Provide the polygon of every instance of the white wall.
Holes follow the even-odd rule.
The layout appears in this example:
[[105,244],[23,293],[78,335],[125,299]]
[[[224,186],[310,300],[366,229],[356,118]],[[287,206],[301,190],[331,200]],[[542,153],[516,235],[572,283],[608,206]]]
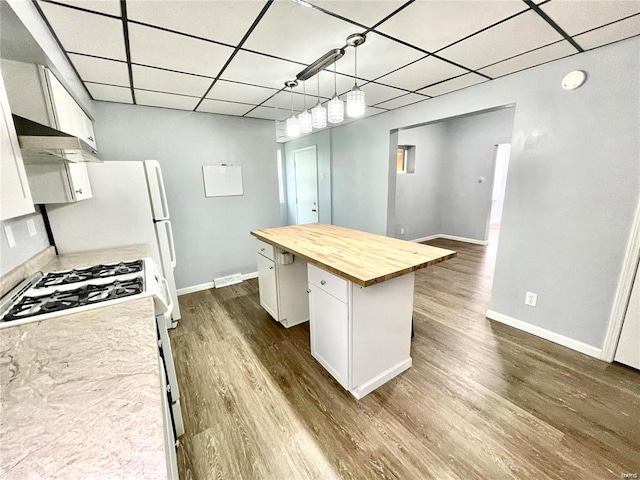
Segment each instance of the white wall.
[[[175,272],[177,287],[182,288],[211,282],[214,278],[234,273],[248,273],[256,271],[255,239],[249,234],[250,230],[281,226],[274,128],[272,121],[102,102],[95,102],[95,128],[101,156],[105,160],[134,160],[155,159],[160,162],[163,172],[176,244],[177,266]],[[223,163],[243,166],[244,196],[205,198],[203,189],[202,166]]]
[[[640,190],[640,120],[639,115],[640,39],[635,38],[574,56],[337,128],[332,130],[333,206],[335,224],[382,234],[395,229],[395,157],[390,155],[389,134],[391,130],[515,103],[512,151],[491,305],[492,310],[598,348],[602,345],[634,213]],[[559,84],[565,74],[575,69],[586,70],[589,80],[577,91],[564,91]],[[532,308],[524,305],[525,291],[538,292],[538,307]]]
[[[46,232],[43,219],[38,208],[36,208],[36,213],[14,218],[0,222],[0,276],[5,274],[49,246],[49,241]],[[5,232],[5,226],[10,226],[12,230],[16,245],[10,249]],[[28,232],[27,221],[33,219],[36,229],[36,235],[32,237]]]

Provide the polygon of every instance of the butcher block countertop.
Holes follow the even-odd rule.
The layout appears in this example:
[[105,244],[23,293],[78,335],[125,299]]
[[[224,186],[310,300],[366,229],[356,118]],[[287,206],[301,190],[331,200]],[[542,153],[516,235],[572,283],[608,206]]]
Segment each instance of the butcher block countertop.
[[309,262],[364,287],[376,284],[455,257],[454,251],[331,225],[319,224],[306,224],[251,231],[252,235],[265,242],[305,259]]
[[[43,478],[166,478],[162,397],[153,299],[146,297],[117,304],[0,329],[0,479]],[[51,271],[138,259],[146,255],[146,246],[139,246],[58,256],[41,270]]]

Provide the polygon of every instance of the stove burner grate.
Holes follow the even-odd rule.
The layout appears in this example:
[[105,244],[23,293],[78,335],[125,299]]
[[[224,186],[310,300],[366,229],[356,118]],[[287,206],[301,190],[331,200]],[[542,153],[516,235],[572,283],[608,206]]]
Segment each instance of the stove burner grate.
[[133,279],[121,281],[117,280],[108,284],[89,284],[69,291],[55,291],[50,294],[35,296],[24,296],[13,306],[3,318],[4,322],[80,307],[110,300],[114,300],[138,294],[143,292],[143,278],[140,276]]
[[141,272],[143,268],[143,260],[137,260],[129,262],[123,262],[116,264],[102,264],[82,269],[73,269],[68,271],[47,273],[33,288],[42,288],[63,285],[95,279],[106,278],[112,276]]

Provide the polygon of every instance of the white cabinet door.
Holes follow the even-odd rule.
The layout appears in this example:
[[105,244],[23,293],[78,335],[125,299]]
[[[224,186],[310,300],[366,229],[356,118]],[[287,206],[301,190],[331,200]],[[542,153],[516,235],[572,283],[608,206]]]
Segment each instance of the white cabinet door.
[[348,304],[344,303],[312,284],[309,284],[310,333],[311,347],[311,353],[345,389],[349,390],[349,327]]
[[80,138],[93,147],[97,149],[92,122],[89,117],[65,88],[49,70],[45,69],[44,74],[49,93],[52,112],[55,119],[57,129]]
[[26,174],[10,109],[6,92],[0,75],[0,197],[0,221],[34,212],[34,207]]
[[275,265],[275,262],[259,254],[257,256],[258,274],[259,286],[260,304],[273,318],[279,321],[277,297],[277,289]]
[[66,163],[66,167],[68,171],[68,176],[70,183],[70,187],[72,198],[76,201],[87,199],[92,197],[92,192],[86,165],[83,163]]

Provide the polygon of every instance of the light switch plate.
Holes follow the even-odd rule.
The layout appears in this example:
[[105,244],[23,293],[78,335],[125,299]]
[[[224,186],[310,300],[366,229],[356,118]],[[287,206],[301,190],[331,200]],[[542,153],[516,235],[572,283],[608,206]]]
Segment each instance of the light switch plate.
[[4,227],[4,229],[5,233],[9,247],[9,248],[13,248],[16,244],[15,240],[11,226],[8,225]]
[[37,232],[34,219],[28,219],[27,222],[27,226],[30,237],[36,236]]

